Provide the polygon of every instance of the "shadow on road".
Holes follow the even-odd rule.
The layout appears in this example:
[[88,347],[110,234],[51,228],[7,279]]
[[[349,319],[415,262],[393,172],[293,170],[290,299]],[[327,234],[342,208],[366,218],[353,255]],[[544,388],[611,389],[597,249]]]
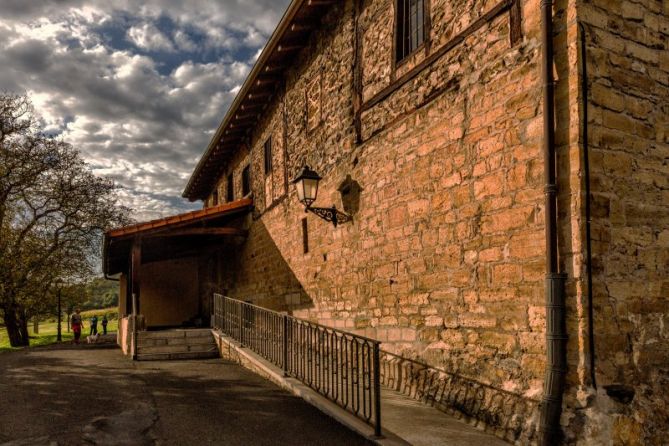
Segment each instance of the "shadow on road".
[[122,357],[117,350],[52,350],[5,353],[0,359],[0,444],[23,445],[58,444],[137,445],[162,444],[189,445],[201,443],[235,445],[362,445],[368,442],[299,399],[237,365],[218,360],[146,362],[134,363]]

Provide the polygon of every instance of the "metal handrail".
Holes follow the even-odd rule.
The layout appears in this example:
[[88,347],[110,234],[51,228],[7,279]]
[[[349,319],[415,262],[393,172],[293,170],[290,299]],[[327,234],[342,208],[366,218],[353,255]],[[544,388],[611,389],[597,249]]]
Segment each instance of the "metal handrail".
[[377,437],[381,437],[381,392],[380,341],[277,312],[218,294],[214,294],[214,311],[212,317],[213,326],[283,370],[285,375],[294,377],[337,404],[373,426]]

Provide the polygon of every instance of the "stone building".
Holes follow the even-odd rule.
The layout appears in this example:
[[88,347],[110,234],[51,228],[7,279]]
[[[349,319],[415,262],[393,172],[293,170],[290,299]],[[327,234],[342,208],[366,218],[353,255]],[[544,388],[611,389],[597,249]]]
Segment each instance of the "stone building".
[[[669,435],[669,324],[669,2],[656,0],[556,0],[553,10],[538,0],[293,0],[203,155],[183,194],[212,208],[247,197],[253,199],[253,211],[231,222],[247,236],[242,242],[222,242],[199,253],[200,295],[216,292],[382,340],[384,349],[423,361],[501,391],[502,400],[486,396],[472,406],[454,407],[501,437],[523,444],[540,442],[539,422],[549,372],[546,311],[547,238],[551,193],[557,191],[555,223],[557,284],[564,280],[566,311],[566,381],[560,397],[563,441],[569,444],[665,444]],[[336,227],[303,210],[290,180],[307,164],[322,177],[315,207],[334,204],[353,219]],[[545,110],[554,110],[555,170],[546,167],[545,151],[552,127]],[[547,30],[554,48],[546,63],[551,69],[542,74],[542,30]],[[554,108],[543,98],[554,76]],[[550,173],[557,175],[556,188],[550,186]],[[542,9],[552,18],[542,24]]]

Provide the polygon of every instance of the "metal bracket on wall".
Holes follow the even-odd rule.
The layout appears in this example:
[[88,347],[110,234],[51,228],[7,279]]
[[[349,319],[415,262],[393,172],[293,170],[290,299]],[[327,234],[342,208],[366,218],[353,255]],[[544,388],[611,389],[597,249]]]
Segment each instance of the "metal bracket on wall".
[[330,208],[314,207],[309,206],[305,208],[305,212],[309,211],[313,213],[319,217],[329,222],[332,222],[335,227],[340,223],[346,223],[352,221],[352,216],[340,211],[334,205]]

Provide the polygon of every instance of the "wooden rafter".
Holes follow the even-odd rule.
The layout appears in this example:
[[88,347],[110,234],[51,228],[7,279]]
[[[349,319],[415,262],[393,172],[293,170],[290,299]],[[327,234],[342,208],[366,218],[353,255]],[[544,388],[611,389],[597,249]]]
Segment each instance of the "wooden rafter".
[[289,41],[287,44],[283,44],[278,46],[277,51],[281,53],[282,53],[301,50],[305,46],[302,44],[291,44]]
[[297,22],[299,23],[295,23],[291,24],[290,29],[291,32],[298,33],[310,32],[313,28],[314,27],[305,22]]
[[308,6],[327,6],[332,4],[336,2],[338,0],[308,0],[307,3]]
[[212,227],[206,228],[184,228],[176,230],[170,230],[147,236],[148,237],[162,237],[185,236],[246,236],[249,231],[231,227]]

